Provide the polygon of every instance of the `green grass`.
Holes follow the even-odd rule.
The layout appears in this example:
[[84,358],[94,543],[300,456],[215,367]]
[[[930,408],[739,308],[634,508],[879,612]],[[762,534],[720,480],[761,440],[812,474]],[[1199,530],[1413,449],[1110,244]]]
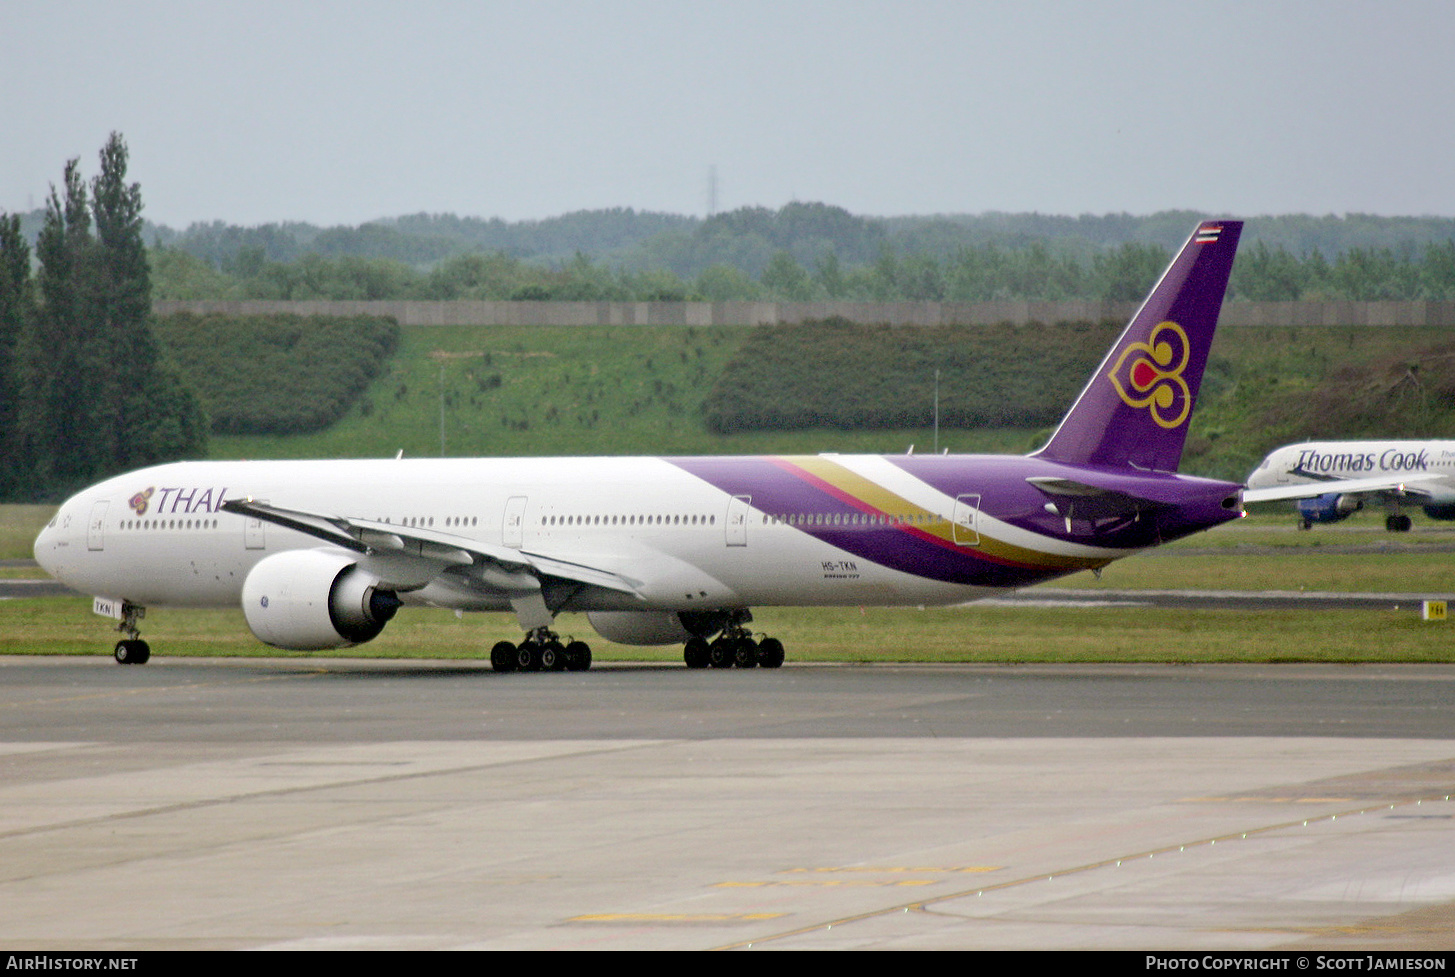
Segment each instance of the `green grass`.
[[1160,555],[1155,551],[1112,564],[1105,569],[1100,579],[1089,573],[1080,573],[1051,584],[1062,587],[1123,590],[1342,591],[1365,593],[1455,593],[1455,562],[1450,554],[1328,554],[1312,549],[1276,554],[1217,554],[1180,556]]
[[[1420,622],[1417,606],[1395,612],[1360,610],[1205,610],[1172,612],[1136,607],[1036,608],[973,606],[946,609],[856,608],[756,608],[753,628],[784,640],[793,661],[1084,662],[1455,661],[1454,624]],[[1085,572],[1056,582],[1056,586],[1135,591],[1139,589],[1455,592],[1455,562],[1445,548],[1455,544],[1455,528],[1421,520],[1410,534],[1386,534],[1379,516],[1365,513],[1334,526],[1299,532],[1288,514],[1258,515],[1109,566],[1099,580]],[[375,642],[345,652],[353,657],[484,658],[494,641],[519,641],[520,632],[511,614],[456,615],[447,611],[406,608]],[[0,602],[0,654],[104,654],[116,638],[109,622],[91,614],[89,599],[43,598]],[[239,610],[151,610],[143,630],[160,655],[282,656],[252,638]],[[28,557],[32,534],[49,519],[50,507],[0,505],[0,559]],[[590,640],[598,660],[680,661],[680,647],[643,648],[615,645],[595,636],[582,615],[563,615],[557,629]]]
[[1418,515],[1412,532],[1395,534],[1384,531],[1382,512],[1359,513],[1342,523],[1302,531],[1291,512],[1258,514],[1109,565],[1099,579],[1087,571],[1055,582],[1054,586],[1087,589],[1135,590],[1160,589],[1455,593],[1455,523],[1429,521]]
[[[939,609],[767,608],[755,611],[754,628],[782,639],[793,662],[1088,663],[1336,662],[1455,662],[1451,624],[1422,622],[1417,610],[1260,611],[1202,610],[1169,612],[1142,608],[1028,608],[971,606]],[[357,658],[486,659],[495,640],[520,640],[512,617],[502,614],[456,616],[441,610],[405,609],[375,642],[338,653]],[[88,599],[46,598],[6,602],[0,616],[0,654],[97,655],[107,654],[115,638],[106,620],[92,615]],[[154,610],[145,621],[145,633],[158,656],[310,657],[268,648],[251,637],[238,610]],[[641,648],[616,645],[594,636],[582,615],[562,615],[558,630],[587,639],[598,661],[681,661],[680,646]]]
[[55,513],[56,507],[51,505],[28,505],[9,504],[0,506],[0,560],[32,559],[34,538]]

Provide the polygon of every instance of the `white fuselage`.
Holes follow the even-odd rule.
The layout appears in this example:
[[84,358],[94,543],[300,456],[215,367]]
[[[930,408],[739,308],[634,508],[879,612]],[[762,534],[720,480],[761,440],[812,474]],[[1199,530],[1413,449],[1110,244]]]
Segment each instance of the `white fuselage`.
[[1283,446],[1270,453],[1249,476],[1247,483],[1250,490],[1324,482],[1350,481],[1385,476],[1395,479],[1425,478],[1420,483],[1421,495],[1434,505],[1455,503],[1455,440],[1369,440],[1309,442]]
[[[593,590],[590,605],[568,604],[571,610],[690,610],[757,605],[821,605],[949,603],[980,597],[986,588],[933,580],[854,556],[803,530],[814,513],[762,512],[747,497],[731,495],[662,458],[584,458],[234,462],[191,462],[159,466],[107,480],[69,499],[36,541],[36,558],[53,576],[77,590],[145,606],[236,606],[247,573],[264,557],[286,550],[326,547],[326,543],[300,532],[219,510],[224,500],[244,498],[455,537],[462,542],[549,555],[620,576],[635,593]],[[876,456],[835,456],[835,462],[889,492],[924,532],[949,535],[958,500]],[[1060,541],[998,522],[981,511],[975,531],[1041,553],[1099,565],[1133,551]],[[502,595],[457,585],[446,575],[403,597],[408,601],[473,610],[509,609]],[[883,517],[845,530],[884,533]]]

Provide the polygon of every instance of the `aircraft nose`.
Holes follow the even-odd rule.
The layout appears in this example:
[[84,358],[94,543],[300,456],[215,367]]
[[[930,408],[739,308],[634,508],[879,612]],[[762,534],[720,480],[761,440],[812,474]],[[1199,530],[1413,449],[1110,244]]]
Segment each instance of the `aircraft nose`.
[[33,548],[34,557],[39,566],[53,577],[58,577],[62,561],[62,554],[66,549],[63,529],[66,522],[64,506],[37,535]]
[[40,566],[48,571],[47,560],[53,548],[53,539],[55,519],[40,531],[35,540],[33,547],[34,558]]

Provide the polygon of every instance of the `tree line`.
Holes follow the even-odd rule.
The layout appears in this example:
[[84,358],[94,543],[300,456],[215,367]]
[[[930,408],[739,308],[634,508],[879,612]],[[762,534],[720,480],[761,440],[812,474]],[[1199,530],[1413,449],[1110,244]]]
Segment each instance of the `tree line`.
[[140,185],[126,182],[127,149],[122,137],[114,132],[100,153],[100,173],[87,184],[75,158],[66,163],[61,187],[52,186],[32,255],[19,215],[0,213],[0,447],[6,462],[0,469],[0,500],[51,498],[91,481],[137,467],[207,453],[206,421],[197,399],[179,375],[161,359],[150,325],[152,292],[147,250],[142,235]]
[[[323,228],[297,221],[246,228],[216,222],[195,224],[183,231],[148,224],[155,295],[164,299],[451,299],[599,301],[764,300],[938,301],[1132,299],[1140,297],[1200,215],[1175,210],[1147,216],[998,214],[865,218],[828,204],[795,202],[780,208],[748,207],[700,218],[615,208],[520,222],[421,213],[348,227]],[[1455,297],[1455,219],[1288,215],[1250,220],[1229,290],[1233,300],[1450,300]],[[23,216],[22,227],[32,240],[39,233],[43,212]]]
[[[157,248],[151,254],[157,299],[687,301],[932,301],[941,302],[1102,300],[1131,302],[1144,296],[1171,257],[1161,245],[1129,242],[1078,257],[1036,241],[1023,247],[965,246],[942,258],[925,251],[903,252],[885,243],[870,263],[850,267],[830,250],[807,266],[786,249],[771,253],[757,277],[732,264],[716,263],[690,278],[669,269],[615,267],[581,253],[559,264],[544,264],[497,251],[456,255],[423,270],[392,259],[306,253],[291,261],[269,261],[260,250],[245,250],[219,268],[177,248]],[[1455,300],[1455,240],[1398,248],[1353,248],[1327,260],[1319,251],[1300,258],[1283,247],[1256,242],[1239,255],[1229,288],[1230,300],[1277,301],[1316,300]]]

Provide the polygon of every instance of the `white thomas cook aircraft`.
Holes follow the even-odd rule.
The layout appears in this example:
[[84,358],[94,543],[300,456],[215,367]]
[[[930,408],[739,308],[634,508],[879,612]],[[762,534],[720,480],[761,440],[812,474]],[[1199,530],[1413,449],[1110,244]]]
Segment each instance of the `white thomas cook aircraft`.
[[1392,532],[1409,531],[1411,518],[1400,510],[1409,507],[1421,508],[1430,519],[1455,520],[1455,440],[1373,440],[1310,442],[1277,447],[1248,477],[1245,502],[1295,500],[1303,527],[1340,521],[1364,507],[1366,500],[1386,507],[1386,529]]

